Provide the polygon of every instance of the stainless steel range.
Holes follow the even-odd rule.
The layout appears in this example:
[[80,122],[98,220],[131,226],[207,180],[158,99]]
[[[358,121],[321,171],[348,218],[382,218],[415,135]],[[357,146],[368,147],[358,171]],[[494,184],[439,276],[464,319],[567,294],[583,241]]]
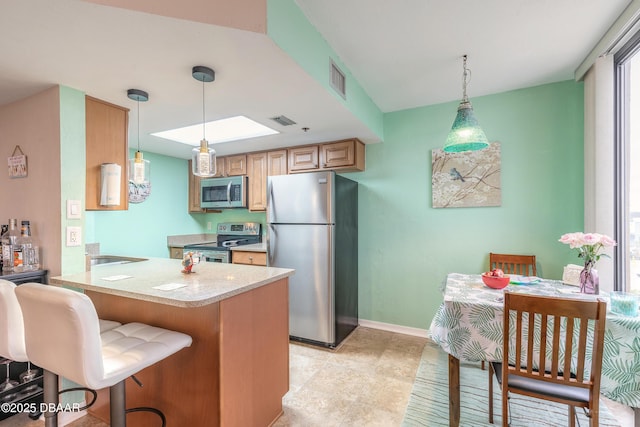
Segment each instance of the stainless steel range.
[[219,223],[217,227],[217,241],[214,243],[209,243],[189,245],[184,246],[183,255],[188,252],[197,252],[201,254],[201,261],[224,263],[231,263],[231,247],[243,245],[259,243],[262,241],[261,224],[252,222],[250,223]]

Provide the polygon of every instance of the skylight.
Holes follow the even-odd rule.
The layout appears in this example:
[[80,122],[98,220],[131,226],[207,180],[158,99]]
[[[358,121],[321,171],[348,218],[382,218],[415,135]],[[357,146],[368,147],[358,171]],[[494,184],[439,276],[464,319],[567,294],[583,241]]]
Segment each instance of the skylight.
[[[236,116],[228,118],[205,123],[205,134],[207,141],[211,144],[226,142],[263,136],[280,133],[275,130],[254,121],[244,116]],[[194,146],[198,146],[203,136],[203,124],[189,126],[160,132],[152,133],[152,135],[186,144]]]

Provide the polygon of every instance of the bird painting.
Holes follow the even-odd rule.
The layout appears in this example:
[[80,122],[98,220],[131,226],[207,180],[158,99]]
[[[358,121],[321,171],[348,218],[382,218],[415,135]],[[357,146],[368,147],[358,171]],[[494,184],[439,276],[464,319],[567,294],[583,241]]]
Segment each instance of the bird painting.
[[449,173],[452,178],[452,180],[460,180],[461,182],[465,182],[465,180],[457,169],[457,168],[453,167],[455,168],[451,168]]

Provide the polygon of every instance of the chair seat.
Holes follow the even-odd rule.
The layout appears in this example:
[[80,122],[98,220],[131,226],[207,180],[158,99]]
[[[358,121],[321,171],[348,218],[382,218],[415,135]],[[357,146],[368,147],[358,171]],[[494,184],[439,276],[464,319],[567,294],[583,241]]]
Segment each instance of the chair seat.
[[[517,376],[508,375],[509,388],[512,390],[521,390],[556,399],[570,400],[586,404],[589,404],[589,390],[560,384],[555,384]],[[498,362],[491,362],[499,384],[501,385],[502,381],[502,363]]]
[[121,325],[121,323],[119,322],[108,320],[99,319],[99,324],[100,332],[101,334],[107,331],[115,328]]
[[93,384],[86,384],[91,388],[98,389],[111,386],[121,381],[147,367],[156,363],[183,348],[191,345],[192,339],[189,335],[139,323],[130,323],[115,328],[101,334],[104,369],[104,377],[100,380]]

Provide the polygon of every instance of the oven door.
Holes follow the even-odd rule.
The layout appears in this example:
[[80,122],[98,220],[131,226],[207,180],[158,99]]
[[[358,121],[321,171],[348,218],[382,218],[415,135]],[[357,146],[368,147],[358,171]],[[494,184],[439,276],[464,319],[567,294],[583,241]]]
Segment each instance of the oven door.
[[230,252],[228,251],[200,251],[201,256],[200,258],[200,262],[209,262],[226,263],[230,262],[229,256]]

